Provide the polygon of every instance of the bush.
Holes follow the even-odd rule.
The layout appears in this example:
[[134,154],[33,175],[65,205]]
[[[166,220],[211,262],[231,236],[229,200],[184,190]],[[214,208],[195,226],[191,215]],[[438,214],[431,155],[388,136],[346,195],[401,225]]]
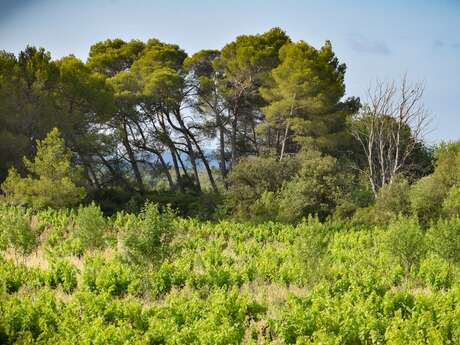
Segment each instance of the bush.
[[391,182],[385,185],[380,189],[375,203],[375,207],[377,211],[388,218],[393,218],[399,215],[408,215],[410,212],[410,206],[408,196],[410,186],[406,179],[401,176],[396,176]]
[[432,250],[441,257],[452,263],[460,263],[460,218],[457,217],[450,220],[440,220],[435,224],[431,226],[427,233],[427,242]]
[[[291,157],[287,157],[280,161],[274,157],[247,157],[240,160],[233,168],[228,177],[229,185],[230,186],[227,201],[231,209],[239,216],[246,219],[252,219],[253,215],[252,210],[252,206],[261,198],[264,193],[276,192],[279,191],[284,182],[292,179],[298,170],[299,164],[298,159]],[[260,211],[257,215],[260,216]]]
[[218,208],[222,201],[222,195],[211,192],[205,191],[200,192],[192,191],[183,192],[179,191],[150,191],[142,193],[113,188],[98,190],[92,199],[100,206],[104,214],[108,215],[112,215],[120,211],[136,213],[140,212],[147,201],[158,204],[160,208],[165,208],[169,206],[181,216],[186,217],[192,217],[205,220],[214,219],[214,211]]
[[21,208],[4,206],[5,207],[0,207],[0,249],[12,248],[17,253],[24,255],[30,254],[38,245],[38,232],[31,228],[30,215],[27,210]]
[[52,338],[56,332],[63,316],[59,311],[59,305],[51,291],[45,290],[39,292],[37,296],[32,297],[28,296],[23,297],[13,296],[0,302],[1,321],[0,328],[0,340],[3,332],[5,340],[4,344],[28,344],[35,343],[40,338]]
[[460,186],[453,186],[449,191],[444,201],[442,206],[443,214],[447,216],[448,217],[460,217]]
[[142,211],[134,222],[126,224],[124,231],[124,243],[129,258],[137,263],[152,264],[159,263],[170,254],[170,247],[174,234],[174,225],[173,221],[175,216],[171,209],[167,208],[161,213],[157,204],[146,203]]
[[411,209],[418,218],[421,224],[428,225],[430,221],[440,217],[442,209],[443,201],[447,193],[446,186],[439,182],[434,174],[421,179],[416,183],[412,187],[409,194]]
[[418,277],[428,286],[435,289],[447,289],[451,287],[453,277],[449,263],[437,256],[431,256],[421,262]]
[[130,293],[135,293],[139,285],[140,281],[139,277],[136,272],[131,269],[128,265],[124,264],[118,260],[108,260],[100,256],[91,257],[85,258],[84,267],[82,277],[83,285],[88,291],[101,293],[106,292],[115,296],[121,296]]
[[358,209],[353,218],[353,223],[357,225],[378,225],[376,226],[386,225],[395,220],[401,215],[407,216],[411,213],[409,199],[409,193],[410,187],[406,179],[400,176],[396,176],[391,183],[386,184],[379,190],[374,205],[364,208]]
[[320,279],[322,267],[325,264],[323,259],[327,251],[330,240],[333,234],[328,227],[320,223],[318,219],[309,218],[308,222],[304,222],[299,225],[300,235],[300,240],[298,243],[298,253],[302,261],[305,271],[305,275],[309,280],[311,282],[315,282]]
[[407,274],[413,267],[418,265],[419,261],[426,251],[425,238],[424,234],[417,221],[413,219],[399,218],[398,220],[390,224],[386,237],[385,242],[386,249],[397,259]]
[[343,177],[337,169],[337,164],[336,159],[330,156],[323,156],[320,152],[314,151],[299,152],[298,158],[301,163],[301,167],[297,175],[291,180],[284,183],[279,195],[279,219],[286,222],[296,222],[309,215],[317,215],[322,219],[329,215],[341,196],[340,184]]
[[80,240],[84,248],[87,249],[102,248],[105,243],[105,236],[108,226],[107,222],[100,208],[93,203],[90,205],[85,207],[83,206],[79,207],[74,221],[75,231],[74,236]]
[[176,344],[181,345],[192,344],[217,345],[238,344],[242,343],[249,319],[257,319],[258,314],[264,311],[262,307],[250,300],[247,296],[241,295],[236,288],[229,291],[221,289],[214,289],[206,299],[201,299],[196,293],[189,296],[183,295],[173,295],[167,298],[163,307],[149,319],[149,326],[144,343],[155,344]]
[[455,186],[460,185],[460,142],[443,144],[438,148],[436,154],[437,158],[435,170],[432,175],[422,178],[411,188],[410,195],[411,208],[418,217],[420,222],[424,225],[428,225],[431,220],[437,220],[442,214],[444,204],[446,213],[455,212],[456,207],[455,204]]
[[188,275],[190,275],[190,270],[184,271],[168,262],[163,262],[159,269],[153,274],[150,282],[151,284],[153,295],[163,295],[170,292],[173,286],[174,287],[180,288],[184,286]]
[[38,269],[33,269],[29,268],[22,264],[16,265],[9,261],[0,260],[0,286],[4,289],[0,290],[0,296],[3,291],[9,294],[16,293],[23,286],[25,286],[33,289],[35,288],[39,288],[46,285],[47,277],[47,273]]
[[67,293],[71,293],[77,286],[77,275],[78,271],[72,264],[65,260],[58,260],[52,263],[48,279],[48,283],[51,288],[55,288],[58,286],[62,286],[63,291]]

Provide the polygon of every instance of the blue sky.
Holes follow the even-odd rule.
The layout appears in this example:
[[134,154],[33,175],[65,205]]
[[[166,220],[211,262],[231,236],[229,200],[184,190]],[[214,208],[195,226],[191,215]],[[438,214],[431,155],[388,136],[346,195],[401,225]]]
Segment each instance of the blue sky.
[[220,48],[240,34],[261,33],[275,26],[281,27],[295,40],[303,40],[317,47],[321,46],[325,40],[330,39],[339,58],[348,65],[346,82],[348,95],[362,96],[371,82],[376,79],[394,79],[407,72],[410,79],[424,81],[426,86],[425,103],[433,115],[433,130],[428,137],[429,141],[460,139],[460,0],[345,1],[245,0],[188,0],[130,0],[0,0],[0,49],[16,53],[27,45],[44,46],[56,58],[72,53],[86,61],[90,45],[100,40],[119,37],[125,39],[139,38],[143,40],[154,37],[167,42],[177,43],[190,54],[204,48]]

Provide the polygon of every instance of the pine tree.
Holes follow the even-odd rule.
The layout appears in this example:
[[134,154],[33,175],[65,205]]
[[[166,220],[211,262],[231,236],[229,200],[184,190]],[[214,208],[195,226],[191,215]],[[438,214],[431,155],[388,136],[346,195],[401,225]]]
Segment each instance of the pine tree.
[[76,204],[85,197],[85,189],[76,185],[81,171],[79,166],[73,167],[71,161],[72,154],[65,144],[58,129],[54,128],[46,137],[45,139],[37,141],[37,150],[36,155],[33,161],[23,157],[24,164],[29,173],[26,177],[21,177],[16,168],[10,168],[8,176],[0,188],[5,193],[4,197],[7,202],[18,205],[26,205],[34,208],[55,207],[64,207]]

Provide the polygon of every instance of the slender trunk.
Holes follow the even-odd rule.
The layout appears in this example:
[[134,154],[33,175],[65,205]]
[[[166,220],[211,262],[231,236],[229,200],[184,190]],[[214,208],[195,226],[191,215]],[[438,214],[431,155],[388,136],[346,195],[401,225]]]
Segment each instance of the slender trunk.
[[282,160],[285,150],[286,142],[288,137],[289,131],[290,121],[293,115],[294,106],[295,98],[296,100],[296,95],[294,92],[293,99],[290,109],[287,121],[284,135],[282,143],[281,151],[280,156],[280,161]]
[[[147,140],[143,130],[139,123],[135,121],[135,124],[141,137],[143,141],[143,145],[139,146],[138,147],[156,155],[158,158],[161,164],[164,173],[168,181],[170,187],[170,191],[174,189],[174,185],[168,166],[165,161],[163,157],[161,152],[153,148],[148,147],[148,140]],[[132,130],[131,133],[133,133]]]
[[217,118],[217,122],[219,130],[219,153],[220,161],[219,165],[222,179],[224,182],[224,186],[226,190],[228,187],[226,181],[227,172],[225,154],[225,131],[220,114],[219,114]]
[[257,157],[258,156],[260,155],[259,147],[258,143],[257,136],[254,124],[252,127],[252,131],[254,146]]
[[236,163],[237,159],[237,150],[236,146],[237,134],[237,119],[236,114],[234,118],[232,121],[231,140],[231,164],[233,168]]
[[275,146],[276,152],[278,155],[281,151],[280,146],[280,130],[278,129],[276,129],[276,141]]
[[96,188],[99,189],[101,188],[101,185],[99,181],[95,172],[90,163],[87,163],[88,174],[89,176],[92,180],[93,181]]
[[180,126],[181,127],[177,127],[170,118],[168,114],[167,115],[168,121],[171,126],[182,133],[186,142],[189,157],[192,165],[192,169],[194,173],[195,181],[198,190],[201,192],[201,184],[199,178],[198,169],[197,167],[195,153],[193,149],[193,146],[184,123],[183,122],[180,116],[179,111],[175,110],[177,111],[173,113]]
[[201,159],[204,165],[206,170],[212,187],[214,191],[214,192],[218,193],[218,189],[213,176],[212,171],[210,167],[207,159],[204,153],[193,135],[191,135],[191,139],[192,139],[201,157]]
[[165,175],[168,181],[169,187],[170,185],[170,190],[174,190],[174,183],[170,172],[168,166],[161,153],[156,150],[152,148],[150,148],[144,145],[140,147],[140,148],[145,150],[156,155],[158,158],[160,162],[163,172]]
[[176,177],[176,181],[179,181],[181,175],[180,172],[175,149],[173,144],[172,143],[169,147],[170,152],[173,163],[173,165]]
[[[184,174],[184,176],[185,176],[189,177],[189,173],[188,175],[187,169],[180,155],[180,153],[177,153],[177,158],[179,162],[181,167]],[[186,153],[186,151],[183,152]]]
[[170,172],[168,166],[165,161],[161,154],[158,154],[158,157],[162,166],[164,173],[166,176],[168,181],[169,187],[170,185],[170,190],[173,190],[174,188],[174,183]]
[[192,132],[188,130],[184,123],[180,120],[181,127],[182,127],[186,134],[191,140],[197,149],[201,159],[204,165],[209,179],[214,192],[218,193],[218,189],[213,176],[212,171],[210,167],[207,159],[198,142]]
[[286,143],[288,136],[290,121],[290,119],[288,119],[287,122],[283,139],[282,144],[280,156],[279,160],[281,161],[283,158],[285,150]]
[[187,139],[187,145],[189,156],[192,165],[193,173],[194,171],[195,180],[198,190],[201,191],[201,183],[200,183],[198,170],[195,157],[195,153],[192,146],[190,142],[191,141]]
[[123,125],[121,129],[122,131],[122,141],[125,148],[127,152],[130,163],[133,169],[134,175],[136,182],[137,186],[142,193],[144,191],[144,187],[141,174],[135,157],[134,151],[133,151],[129,142],[126,125],[126,123],[123,123]]

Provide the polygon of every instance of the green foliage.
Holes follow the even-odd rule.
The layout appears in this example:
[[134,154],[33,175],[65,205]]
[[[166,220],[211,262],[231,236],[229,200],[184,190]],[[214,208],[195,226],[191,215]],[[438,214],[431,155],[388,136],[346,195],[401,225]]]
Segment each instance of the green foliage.
[[236,289],[229,292],[221,289],[215,289],[205,301],[195,294],[190,296],[174,295],[168,298],[165,306],[149,320],[149,329],[146,333],[146,342],[156,344],[204,344],[211,345],[241,343],[243,339],[248,319],[257,318],[260,309],[256,303],[252,302],[245,296],[241,296]]
[[451,286],[453,278],[452,270],[448,262],[447,262],[438,256],[432,255],[420,263],[420,267],[418,275],[424,282],[428,286],[434,289],[449,289]]
[[0,259],[0,295],[4,293],[9,294],[17,293],[22,287],[29,289],[35,289],[40,288],[46,285],[48,280],[47,272],[37,269],[32,269],[27,267],[23,264],[16,264],[11,261]]
[[426,225],[432,220],[436,220],[442,215],[444,206],[444,212],[454,215],[456,211],[456,204],[455,197],[456,189],[460,184],[460,142],[454,143],[442,144],[435,153],[437,159],[435,169],[432,175],[427,176],[419,180],[412,188],[410,192],[410,197],[411,207],[422,223]]
[[298,169],[299,162],[296,159],[288,157],[280,161],[272,157],[249,157],[240,160],[231,172],[229,177],[230,189],[228,202],[235,212],[244,218],[250,218],[253,214],[257,217],[263,216],[265,201],[258,199],[262,198],[266,199],[271,197],[270,193],[278,192],[282,186],[284,182],[290,180]]
[[311,150],[299,153],[299,159],[301,166],[296,176],[290,181],[284,183],[279,195],[279,219],[288,222],[294,222],[309,215],[317,215],[323,219],[332,211],[341,195],[341,184],[343,181],[343,175],[338,171],[336,159],[330,156],[323,156],[320,152]]
[[426,250],[425,235],[416,220],[408,218],[399,218],[398,220],[390,224],[387,234],[385,244],[386,248],[393,256],[397,258],[399,262],[407,274],[412,268],[418,265]]
[[129,292],[134,292],[138,286],[139,282],[139,279],[135,271],[119,260],[108,260],[101,256],[93,256],[85,259],[84,267],[82,275],[82,283],[84,288],[92,292],[104,292],[116,296],[121,296],[126,294]]
[[[0,51],[0,180],[11,170],[1,186],[5,203],[0,206],[0,343],[11,344],[339,344],[460,344],[460,218],[460,143],[442,144],[434,153],[437,163],[431,176],[431,151],[419,142],[401,174],[381,188],[375,198],[366,182],[347,167],[352,163],[361,164],[362,157],[347,133],[347,117],[360,108],[359,99],[343,100],[345,67],[335,56],[330,41],[318,50],[303,41],[293,42],[280,28],[261,34],[240,36],[220,50],[203,50],[190,57],[179,46],[154,39],[139,41],[108,40],[92,45],[87,64],[70,55],[54,62],[45,50],[28,47],[17,56]],[[203,146],[212,141],[218,142],[220,180],[213,180],[216,169],[207,165],[210,155]],[[87,189],[96,203],[64,210],[81,202]],[[390,136],[394,124],[384,115],[381,129]],[[219,219],[229,211],[245,223]],[[411,130],[404,127],[401,138],[406,146]]]
[[436,253],[441,257],[452,263],[460,263],[460,218],[454,218],[450,220],[439,220],[437,223],[433,224],[427,232],[427,240],[429,245],[435,253]]
[[297,222],[309,215],[317,215],[323,219],[331,212],[345,192],[349,176],[339,171],[336,159],[314,150],[305,150],[292,157],[286,157],[281,160],[270,158],[253,157],[242,160],[235,166],[230,175],[229,203],[241,218],[259,221],[272,220],[277,220],[285,222]]
[[326,253],[333,233],[328,227],[320,223],[318,219],[309,218],[307,222],[305,221],[299,225],[300,233],[300,240],[298,244],[298,254],[300,257],[308,280],[312,283],[316,283],[316,281],[320,279],[323,272],[323,267],[328,264],[324,259]]
[[358,209],[354,216],[353,220],[356,224],[375,225],[383,225],[388,224],[392,221],[396,220],[400,215],[408,216],[411,212],[409,197],[410,186],[407,181],[407,180],[400,176],[396,176],[391,182],[383,186],[379,191],[373,205],[366,208]]
[[28,255],[38,246],[38,233],[37,229],[32,229],[31,224],[31,216],[29,210],[2,205],[0,205],[0,249],[12,248],[14,251],[23,255]]
[[447,192],[446,187],[438,181],[435,175],[430,175],[421,179],[411,188],[410,195],[410,200],[411,208],[422,224],[428,224],[433,219],[437,219],[441,213],[443,202]]
[[146,203],[138,218],[133,219],[133,221],[126,223],[123,229],[124,235],[124,244],[126,247],[128,257],[135,262],[147,264],[156,264],[166,258],[170,253],[171,242],[174,236],[174,232],[173,220],[175,216],[173,212],[169,209],[165,209],[161,214],[158,205],[151,203]]
[[396,176],[391,183],[387,184],[379,190],[378,195],[376,199],[375,206],[377,212],[382,214],[381,222],[384,222],[383,217],[391,218],[400,214],[404,215],[408,215],[410,211],[409,206],[408,194],[410,185],[408,183],[404,178],[400,176]]
[[108,224],[102,213],[101,209],[93,203],[87,207],[80,206],[75,217],[75,230],[74,236],[81,241],[83,248],[88,249],[101,248],[104,246],[108,228]]
[[60,259],[52,263],[48,279],[48,283],[51,288],[55,288],[62,285],[63,292],[70,293],[77,287],[77,275],[78,271],[72,264],[65,260]]
[[[426,235],[415,219],[400,217],[386,228],[362,226],[356,229],[353,224],[331,220],[323,223],[312,216],[297,225],[268,222],[253,225],[226,221],[213,223],[175,217],[167,208],[162,213],[156,204],[147,204],[141,214],[116,213],[112,218],[102,218],[107,226],[118,231],[120,241],[106,241],[104,249],[83,250],[79,258],[63,248],[68,240],[75,239],[75,225],[93,227],[91,219],[101,217],[100,211],[94,205],[78,210],[45,210],[37,212],[32,223],[45,229],[40,239],[42,249],[33,255],[0,259],[0,339],[2,343],[85,344],[89,342],[104,344],[255,344],[259,343],[312,344],[457,343],[460,339],[458,328],[459,302],[459,264],[456,245],[460,220],[454,218],[434,223]],[[0,216],[16,214],[29,215],[30,211],[21,207],[2,206]]]
[[452,186],[443,202],[442,209],[444,214],[449,217],[459,217],[460,215],[460,186]]
[[4,182],[1,187],[5,195],[6,201],[17,205],[27,205],[34,208],[57,207],[62,207],[76,204],[84,198],[85,192],[83,187],[77,187],[75,183],[78,178],[78,169],[74,169],[71,165],[71,152],[67,149],[58,129],[54,128],[45,139],[37,142],[37,152],[33,162],[24,157],[24,164],[31,175],[22,178],[14,168],[11,169],[7,178]]
[[272,128],[281,132],[285,132],[283,140],[287,142],[289,133],[293,131],[294,141],[303,142],[309,137],[315,138],[316,143],[322,147],[329,148],[337,144],[345,127],[345,117],[343,113],[339,112],[340,108],[339,101],[345,93],[344,78],[346,66],[339,63],[337,58],[333,52],[331,43],[327,41],[321,49],[317,50],[303,41],[296,43],[285,44],[280,51],[280,64],[271,71],[272,85],[261,89],[263,97],[270,103],[264,108],[267,119],[267,124]]
[[124,70],[132,64],[137,56],[142,52],[144,45],[141,41],[134,40],[127,43],[120,39],[109,40],[111,39],[94,44],[90,49],[88,61],[88,66],[102,74],[112,76],[116,73]]

